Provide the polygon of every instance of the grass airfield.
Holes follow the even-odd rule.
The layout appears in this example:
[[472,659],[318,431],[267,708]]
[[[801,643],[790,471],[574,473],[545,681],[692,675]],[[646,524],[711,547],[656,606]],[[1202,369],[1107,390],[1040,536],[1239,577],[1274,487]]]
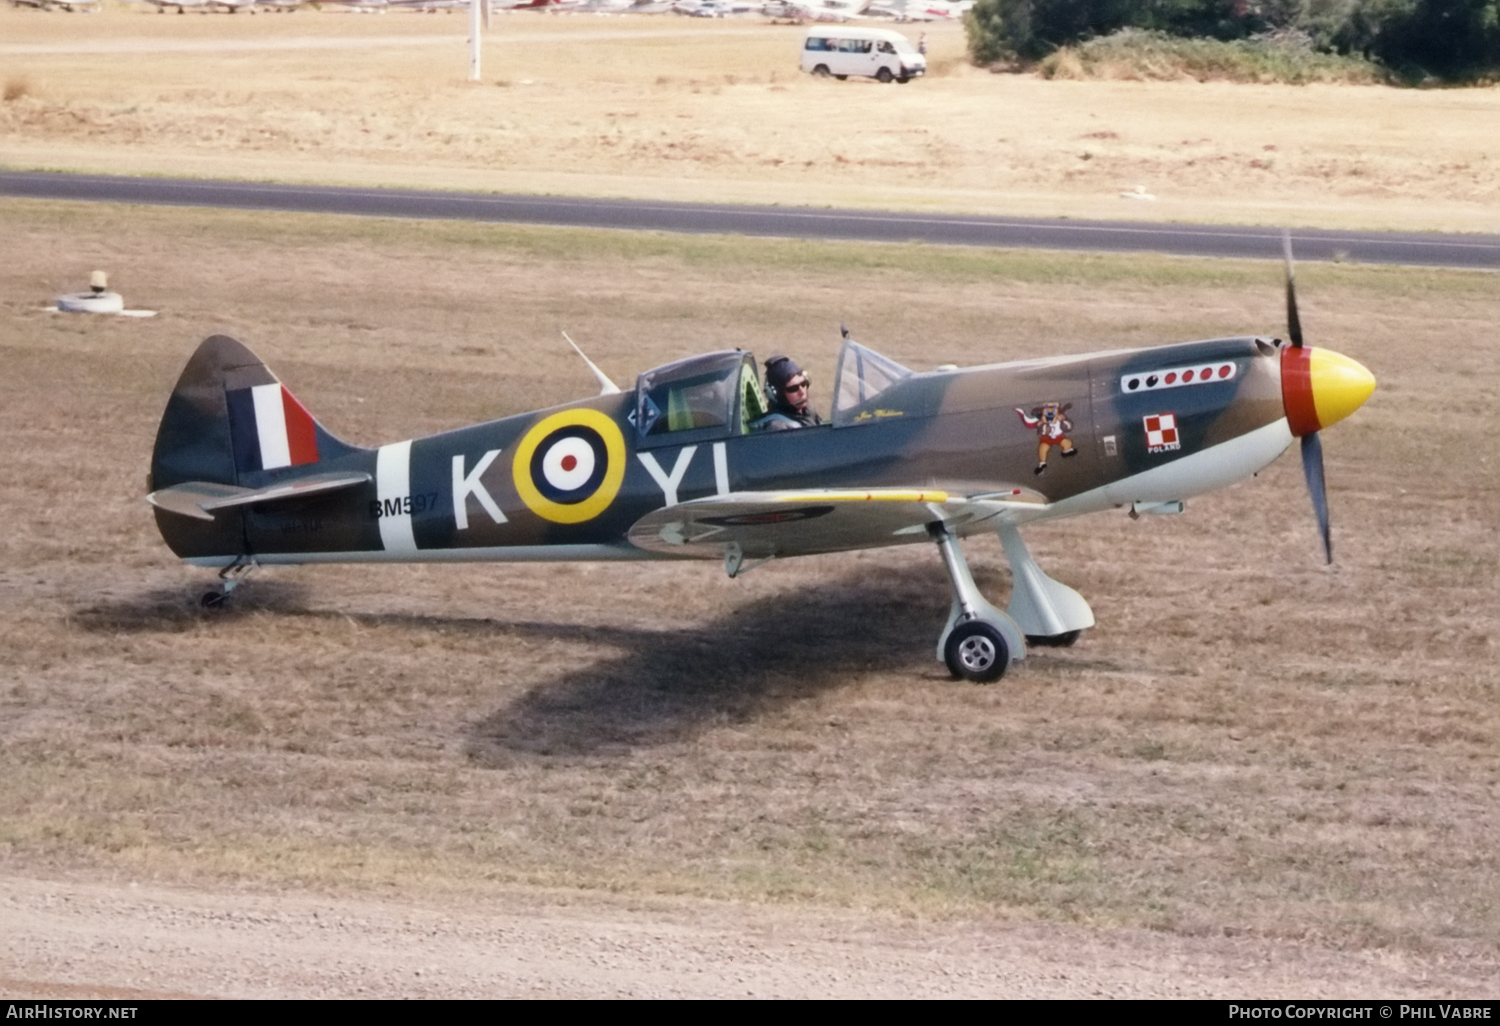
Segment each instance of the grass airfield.
[[[825,412],[841,320],[857,339],[915,368],[1281,329],[1284,315],[1279,267],[1225,261],[904,248],[0,201],[0,414],[9,530],[0,538],[0,991],[14,996],[812,994],[1492,997],[1498,935],[1495,380],[1491,350],[1498,305],[1494,275],[1345,265],[1302,265],[1302,323],[1310,340],[1369,365],[1381,387],[1363,410],[1324,435],[1337,565],[1321,566],[1311,511],[1293,451],[1257,478],[1190,504],[1183,518],[1098,516],[1032,529],[1028,540],[1042,566],[1081,590],[1100,623],[1072,650],[1040,652],[989,688],[950,682],[931,652],[949,602],[937,555],[928,546],[772,564],[733,582],[715,565],[314,567],[260,571],[223,614],[197,609],[208,574],[177,566],[157,536],[142,491],[156,419],[191,347],[223,330],[247,342],[333,432],[363,445],[554,404],[592,392],[592,379],[557,335],[565,329],[615,379],[708,347],[791,351],[808,367]],[[313,178],[314,153],[14,128],[15,103],[56,102],[40,69],[27,95],[5,104],[7,161],[40,150],[118,155],[121,168],[196,150],[206,172]],[[470,955],[501,921],[524,948],[538,924],[584,924],[534,978],[471,964]],[[41,311],[105,266],[130,305],[163,311],[153,320],[88,319]],[[255,32],[450,31],[441,16],[242,18]],[[219,41],[230,19],[127,13],[24,24],[125,25],[154,39]],[[719,178],[689,163],[672,198],[787,185],[767,171],[764,183],[729,161]],[[270,950],[311,908],[340,916],[339,944]],[[976,577],[1003,604],[1009,574],[996,541],[970,546]],[[684,105],[736,102],[739,85],[660,87],[639,69],[633,90],[672,89]],[[947,77],[884,91],[851,85],[851,104],[993,78],[955,67]],[[843,202],[878,200],[863,171],[811,182]],[[571,172],[630,192],[632,176],[583,149]],[[1493,103],[1494,93],[1383,93],[1391,105]],[[425,977],[381,971],[384,948],[423,951]],[[432,174],[511,180],[435,149]],[[1403,206],[1328,194],[1374,224]],[[346,158],[382,182],[417,159]],[[312,82],[325,52],[288,51]],[[628,76],[604,56],[597,92]],[[180,943],[139,927],[180,922]],[[1298,91],[1239,86],[1254,101]],[[205,85],[205,107],[241,85]],[[913,185],[935,205],[958,191]]]

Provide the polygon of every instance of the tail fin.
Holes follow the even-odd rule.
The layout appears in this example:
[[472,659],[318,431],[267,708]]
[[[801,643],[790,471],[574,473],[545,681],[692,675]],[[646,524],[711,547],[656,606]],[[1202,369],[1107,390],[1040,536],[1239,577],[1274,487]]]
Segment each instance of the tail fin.
[[[248,348],[233,338],[219,334],[206,339],[192,355],[169,399],[155,440],[148,491],[156,493],[185,484],[259,488],[286,475],[274,473],[291,467],[315,470],[317,465],[358,450],[327,432]],[[165,523],[158,514],[158,523],[172,549],[182,557],[243,554],[243,536],[238,516],[220,516],[209,522],[167,514],[171,521]]]

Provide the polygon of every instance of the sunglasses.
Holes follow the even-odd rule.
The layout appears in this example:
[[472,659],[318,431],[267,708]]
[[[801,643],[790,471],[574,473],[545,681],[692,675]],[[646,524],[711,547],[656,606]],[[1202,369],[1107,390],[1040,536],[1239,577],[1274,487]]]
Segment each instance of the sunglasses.
[[783,386],[783,392],[789,394],[805,391],[809,385],[808,381],[805,378],[799,382],[789,382]]

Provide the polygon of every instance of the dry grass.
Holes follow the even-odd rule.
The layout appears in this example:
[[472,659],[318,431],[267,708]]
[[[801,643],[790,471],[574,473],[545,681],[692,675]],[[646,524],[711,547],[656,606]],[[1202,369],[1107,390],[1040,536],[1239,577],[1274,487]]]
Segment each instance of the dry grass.
[[[1255,480],[1193,504],[1184,518],[1092,517],[1031,532],[1040,562],[1090,597],[1101,622],[1074,650],[1041,652],[996,688],[949,683],[930,652],[949,600],[937,557],[925,548],[773,564],[735,582],[701,565],[303,568],[261,572],[223,615],[194,606],[207,574],[174,565],[141,499],[147,455],[165,394],[197,339],[223,329],[248,341],[335,432],[372,444],[590,393],[591,379],[556,336],[566,328],[615,379],[707,346],[791,349],[826,383],[841,319],[864,341],[918,367],[1279,328],[1280,282],[1274,265],[843,246],[9,203],[0,242],[0,429],[7,440],[0,561],[0,866],[7,872],[473,898],[501,886],[543,886],[641,901],[680,894],[950,916],[1142,925],[1190,935],[1247,933],[1352,948],[1387,947],[1476,971],[1495,964],[1500,921],[1495,570],[1500,563],[1491,336],[1498,309],[1493,275],[1319,266],[1300,269],[1309,338],[1363,360],[1382,380],[1370,405],[1325,437],[1339,564],[1323,569],[1294,453]],[[151,322],[52,316],[39,307],[99,265],[131,303],[164,311]],[[999,600],[1008,582],[994,539],[970,547],[981,584]]]
[[[796,70],[801,28],[672,18],[499,17],[485,47],[486,83],[468,84],[463,17],[160,17],[123,10],[68,21],[65,39],[56,32],[61,19],[3,7],[0,11],[0,71],[29,78],[29,94],[0,107],[0,152],[11,166],[663,198],[1164,220],[1500,231],[1500,88],[1420,91],[1368,86],[1076,81],[988,73],[965,65],[959,26],[928,26],[933,76],[904,87],[814,81]],[[1133,203],[1120,197],[1140,184],[1157,202]]]

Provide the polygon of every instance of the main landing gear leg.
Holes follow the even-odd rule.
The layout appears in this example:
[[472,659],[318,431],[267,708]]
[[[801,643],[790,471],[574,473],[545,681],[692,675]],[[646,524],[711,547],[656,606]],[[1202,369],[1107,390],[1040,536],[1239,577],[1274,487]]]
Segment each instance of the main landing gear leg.
[[1034,561],[1017,528],[1011,525],[1000,525],[996,529],[1012,571],[1013,589],[1007,612],[1024,633],[1029,644],[1062,647],[1072,646],[1083,630],[1094,626],[1095,620],[1089,605],[1077,591],[1047,576]]
[[258,568],[258,563],[252,558],[238,560],[220,571],[219,576],[221,583],[220,590],[206,592],[201,598],[201,604],[204,608],[213,609],[220,608],[224,605],[232,591],[254,570]]
[[953,603],[947,625],[938,642],[937,654],[955,677],[986,683],[1000,679],[1012,663],[1025,657],[1025,641],[1023,633],[1012,619],[986,601],[976,586],[956,537],[943,524],[931,524],[928,529],[942,556],[953,590]]

